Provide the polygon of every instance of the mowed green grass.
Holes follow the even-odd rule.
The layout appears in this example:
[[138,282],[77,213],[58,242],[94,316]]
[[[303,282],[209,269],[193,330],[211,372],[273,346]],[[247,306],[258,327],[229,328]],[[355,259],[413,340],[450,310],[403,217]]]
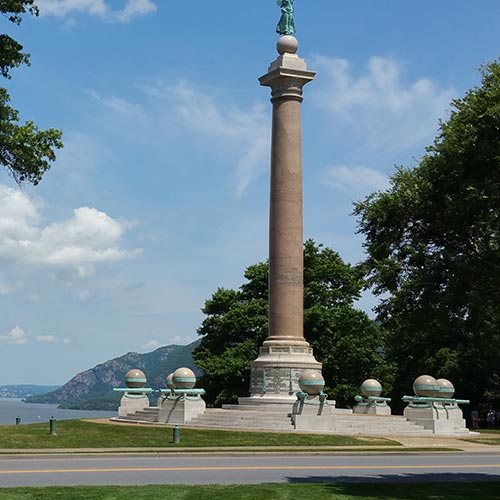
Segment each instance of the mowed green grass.
[[182,500],[220,500],[231,499],[254,500],[270,499],[274,500],[315,498],[313,500],[355,500],[359,499],[386,500],[442,500],[469,500],[473,498],[484,500],[498,500],[500,496],[500,482],[487,482],[459,483],[446,483],[405,484],[389,483],[333,484],[329,483],[315,484],[266,484],[260,485],[224,486],[220,485],[202,486],[165,485],[126,487],[61,487],[0,489],[0,499],[5,500],[115,500],[132,499],[136,500],[157,499]]
[[163,448],[194,447],[226,447],[267,446],[271,447],[290,446],[363,446],[384,445],[399,446],[398,442],[382,438],[340,436],[311,434],[252,432],[241,432],[218,430],[209,430],[181,428],[181,443],[172,444],[172,427],[134,426],[99,423],[79,420],[57,421],[57,436],[49,435],[49,424],[36,424],[0,426],[0,449],[92,448],[118,448],[141,447],[158,449]]

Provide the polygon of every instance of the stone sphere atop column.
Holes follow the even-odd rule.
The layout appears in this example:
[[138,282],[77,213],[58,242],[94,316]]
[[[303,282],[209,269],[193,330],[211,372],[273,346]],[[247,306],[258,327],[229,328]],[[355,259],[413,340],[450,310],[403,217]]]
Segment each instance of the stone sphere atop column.
[[175,389],[175,386],[173,382],[173,377],[174,373],[172,371],[166,378],[166,387],[169,389]]
[[455,390],[454,385],[449,380],[441,378],[436,381],[439,387],[439,390],[438,397],[445,398],[453,398]]
[[422,397],[434,398],[438,396],[439,392],[439,386],[435,378],[431,376],[427,375],[421,375],[415,380],[413,385],[413,389],[416,395]]
[[310,369],[305,369],[300,373],[298,383],[301,390],[309,395],[317,395],[321,393],[324,387],[325,383],[324,379],[322,375],[319,371]]
[[277,45],[277,49],[280,55],[287,53],[292,54],[296,54],[299,45],[297,40],[294,36],[290,35],[284,35],[279,38]]
[[196,382],[196,377],[194,373],[190,368],[182,367],[173,372],[172,381],[176,389],[191,389],[195,386]]
[[372,396],[379,397],[382,393],[382,385],[377,380],[373,379],[366,379],[362,384],[360,389],[363,396],[367,397]]
[[125,381],[128,388],[143,388],[147,381],[145,374],[141,370],[137,369],[133,369],[128,371],[125,377]]

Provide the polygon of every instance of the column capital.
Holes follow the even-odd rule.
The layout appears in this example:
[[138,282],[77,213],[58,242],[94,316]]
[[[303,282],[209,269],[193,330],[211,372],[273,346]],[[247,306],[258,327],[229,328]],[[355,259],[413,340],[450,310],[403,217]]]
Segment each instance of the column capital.
[[281,55],[270,65],[267,73],[258,79],[261,85],[271,87],[272,93],[272,102],[280,98],[288,98],[302,100],[302,90],[303,86],[314,79],[316,72],[308,70],[304,59],[300,58],[295,54],[285,53]]

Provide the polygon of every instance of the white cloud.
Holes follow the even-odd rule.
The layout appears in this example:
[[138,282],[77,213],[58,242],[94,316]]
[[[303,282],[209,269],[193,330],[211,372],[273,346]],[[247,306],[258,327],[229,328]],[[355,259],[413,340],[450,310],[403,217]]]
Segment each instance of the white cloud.
[[79,299],[82,301],[86,301],[90,296],[90,292],[87,290],[82,290],[79,294]]
[[372,57],[363,75],[355,76],[348,60],[319,57],[314,61],[322,76],[312,94],[317,105],[329,111],[332,120],[331,133],[337,137],[354,138],[352,142],[356,147],[356,154],[379,152],[399,153],[413,147],[420,147],[429,143],[437,131],[439,118],[443,117],[456,91],[452,88],[439,88],[437,84],[425,77],[409,83],[403,81],[401,64],[390,58]]
[[153,339],[143,345],[143,349],[151,351],[156,349],[162,346],[162,344],[158,341],[155,339]]
[[29,341],[26,333],[19,326],[15,326],[9,333],[5,335],[0,335],[0,343],[4,343],[18,345],[25,344]]
[[36,337],[36,341],[44,343],[54,343],[58,342],[58,338],[52,335],[39,335]]
[[40,218],[38,209],[25,193],[0,184],[0,258],[24,264],[41,265],[63,268],[72,268],[82,277],[91,275],[94,269],[94,265],[99,263],[114,262],[135,256],[140,250],[128,251],[119,247],[127,225],[92,207],[81,207],[74,210],[71,218],[43,226],[37,224]]
[[375,190],[383,190],[389,187],[389,177],[373,169],[365,167],[332,166],[326,169],[323,176],[323,181],[336,189],[355,194],[363,194],[371,192]]
[[84,13],[97,16],[106,20],[122,22],[128,22],[137,17],[144,16],[157,10],[156,4],[149,0],[128,0],[125,2],[121,1],[122,7],[114,10],[107,0],[38,0],[37,3],[40,9],[41,15],[53,15],[59,17],[65,17],[72,14],[79,13]]
[[163,85],[161,82],[154,86],[146,87],[146,91],[155,99],[156,104],[160,99],[167,104],[168,121],[189,132],[190,140],[205,141],[203,147],[209,147],[215,150],[218,155],[222,152],[235,158],[233,168],[233,188],[237,195],[241,195],[256,177],[267,170],[268,162],[270,138],[270,127],[268,115],[262,105],[255,105],[249,109],[235,108],[219,101],[215,95],[211,95],[209,90],[198,89],[186,82],[181,82],[174,86]]

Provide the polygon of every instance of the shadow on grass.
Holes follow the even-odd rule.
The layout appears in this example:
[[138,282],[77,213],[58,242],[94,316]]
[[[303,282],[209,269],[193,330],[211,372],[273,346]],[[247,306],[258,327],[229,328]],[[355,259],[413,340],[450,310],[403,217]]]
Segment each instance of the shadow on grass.
[[334,499],[336,495],[344,495],[348,498],[360,498],[386,500],[420,500],[427,499],[438,500],[442,499],[451,500],[469,500],[473,499],[490,500],[500,500],[500,474],[496,472],[491,474],[479,473],[439,473],[417,474],[381,474],[374,476],[359,477],[345,476],[305,476],[301,478],[291,477],[287,478],[290,484],[313,483],[323,483]]

